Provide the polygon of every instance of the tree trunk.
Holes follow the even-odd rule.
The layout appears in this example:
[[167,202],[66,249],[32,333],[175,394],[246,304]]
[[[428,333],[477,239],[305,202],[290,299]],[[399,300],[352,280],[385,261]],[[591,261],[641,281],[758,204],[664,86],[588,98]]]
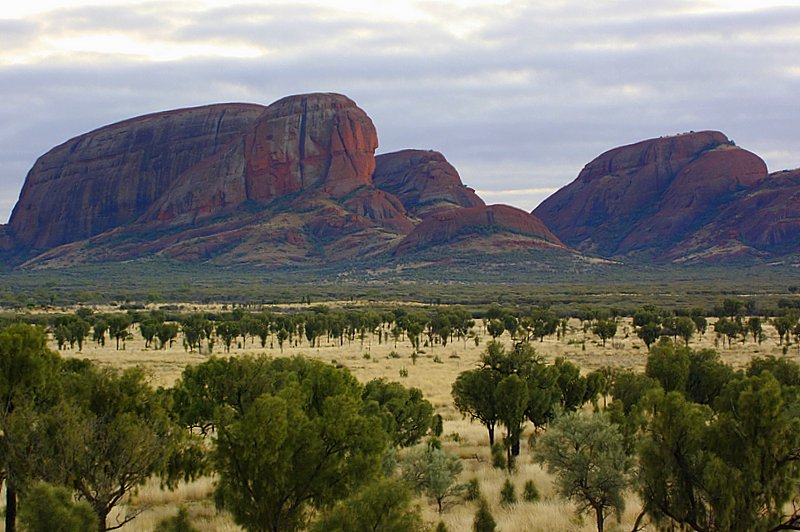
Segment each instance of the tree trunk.
[[489,436],[489,439],[490,447],[494,446],[495,440],[495,438],[494,425],[488,425],[487,428]]
[[106,532],[107,528],[107,519],[109,511],[104,507],[102,508],[95,508],[95,511],[98,518],[98,532]]
[[597,507],[595,508],[596,516],[596,520],[597,528],[598,532],[603,532],[604,530],[604,523],[603,508],[601,507]]
[[6,488],[6,504],[5,527],[5,532],[16,532],[17,499],[17,493],[15,484],[10,468],[7,475]]

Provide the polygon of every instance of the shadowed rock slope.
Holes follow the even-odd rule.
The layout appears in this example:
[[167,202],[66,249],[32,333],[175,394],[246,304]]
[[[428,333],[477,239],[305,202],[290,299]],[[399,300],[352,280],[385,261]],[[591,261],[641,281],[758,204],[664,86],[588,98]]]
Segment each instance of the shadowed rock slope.
[[[270,105],[222,104],[157,113],[120,122],[74,138],[41,156],[29,173],[8,225],[0,227],[0,250],[12,263],[26,267],[66,266],[88,262],[120,261],[156,255],[188,262],[269,266],[308,266],[391,256],[401,242],[413,234],[414,245],[404,243],[404,251],[464,246],[464,230],[452,230],[452,219],[463,219],[470,232],[484,235],[468,244],[473,247],[482,242],[487,253],[507,244],[530,250],[543,245],[565,249],[530,213],[495,214],[461,180],[454,168],[437,152],[410,150],[374,157],[379,141],[372,121],[352,100],[338,94],[311,94],[287,97]],[[456,209],[468,211],[463,217],[430,218]],[[525,238],[501,239],[502,235],[521,235]]]
[[533,211],[563,242],[581,251],[616,258],[633,257],[650,260],[681,262],[718,260],[745,257],[767,258],[800,252],[800,190],[797,171],[768,175],[766,165],[757,155],[737,147],[721,132],[707,131],[649,140],[608,151],[586,165],[575,180],[552,195]]

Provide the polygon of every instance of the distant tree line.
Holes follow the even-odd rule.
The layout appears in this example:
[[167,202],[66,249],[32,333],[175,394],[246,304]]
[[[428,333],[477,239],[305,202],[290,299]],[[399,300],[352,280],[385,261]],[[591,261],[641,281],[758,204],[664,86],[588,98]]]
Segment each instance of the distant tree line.
[[[282,350],[286,346],[350,345],[357,341],[368,350],[374,344],[409,342],[415,354],[425,348],[445,347],[454,342],[480,341],[485,334],[496,340],[506,334],[514,343],[540,341],[552,336],[563,340],[571,331],[568,319],[579,319],[585,337],[590,333],[599,339],[603,346],[619,337],[635,334],[648,349],[663,335],[688,345],[695,336],[704,336],[712,323],[718,347],[732,346],[734,342],[762,342],[767,338],[764,326],[774,326],[780,345],[800,344],[800,302],[781,300],[779,307],[765,314],[753,314],[757,307],[753,302],[727,298],[710,311],[701,308],[665,310],[650,304],[626,313],[616,310],[581,308],[565,315],[545,307],[517,309],[492,306],[482,312],[470,313],[459,307],[445,306],[423,309],[402,307],[380,310],[369,308],[342,309],[321,305],[310,305],[308,310],[288,312],[248,311],[241,307],[221,312],[181,312],[163,309],[102,313],[83,306],[73,313],[24,316],[26,322],[46,326],[59,349],[82,349],[88,340],[101,345],[113,340],[116,349],[125,349],[127,340],[137,333],[144,339],[146,348],[161,349],[180,341],[187,350],[210,354],[219,349],[229,352],[234,346],[246,349],[250,346]],[[23,320],[22,315],[12,315],[6,322]],[[631,322],[621,322],[627,316]],[[481,328],[475,327],[480,318]]]

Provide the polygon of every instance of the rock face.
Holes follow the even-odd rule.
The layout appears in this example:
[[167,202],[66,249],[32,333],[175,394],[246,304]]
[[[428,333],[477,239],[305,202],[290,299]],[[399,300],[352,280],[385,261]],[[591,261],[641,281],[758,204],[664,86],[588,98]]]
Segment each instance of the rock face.
[[408,212],[417,217],[423,218],[434,212],[455,207],[475,207],[486,205],[471,188],[464,186],[455,168],[446,160],[442,154],[434,151],[412,150],[405,150],[376,156],[376,167],[373,179],[377,187],[398,197]]
[[459,241],[467,229],[515,237],[502,245],[536,248],[555,239],[528,213],[489,209],[461,180],[454,168],[437,152],[410,150],[374,157],[378,142],[373,122],[352,100],[338,94],[309,94],[287,97],[270,105],[224,104],[158,113],[120,122],[75,138],[41,156],[29,173],[9,224],[0,231],[0,251],[25,267],[65,266],[84,262],[119,261],[155,254],[183,261],[257,265],[272,267],[317,265],[389,255],[407,235],[416,235],[404,244],[406,253],[432,242]]
[[158,113],[120,122],[74,138],[54,148],[38,159],[29,173],[9,222],[9,231],[18,246],[28,249],[46,249],[99,234],[109,229],[133,222],[176,183],[180,176],[226,147],[246,130],[264,110],[264,106],[225,104]]
[[723,232],[732,231],[739,237],[737,228],[731,225],[733,206],[743,198],[758,191],[768,182],[766,165],[758,156],[737,147],[722,133],[709,131],[649,140],[608,151],[586,165],[575,181],[555,193],[533,211],[547,226],[567,244],[580,250],[608,257],[634,256],[667,260],[680,260],[695,256],[700,248],[734,251],[729,241],[722,247]]
[[14,241],[8,233],[8,226],[4,224],[0,224],[0,252],[11,252],[14,247]]
[[424,220],[407,236],[398,244],[395,254],[402,255],[410,252],[465,240],[472,247],[479,249],[491,248],[495,242],[494,237],[499,234],[514,235],[517,243],[528,242],[524,247],[558,248],[566,249],[563,243],[537,218],[519,209],[504,205],[493,205],[456,209],[449,209],[433,213]]
[[375,167],[374,152],[378,144],[376,131],[369,117],[350,100],[342,95],[313,94],[285,98],[269,106],[246,132],[227,148],[181,175],[176,184],[148,210],[144,219],[175,223],[194,223],[199,219],[228,213],[248,201],[263,204],[300,191],[321,187],[326,194],[335,197],[342,197],[363,186],[371,186],[371,177]]
[[756,187],[741,194],[718,211],[711,221],[669,253],[666,258],[680,262],[698,260],[711,261],[734,256],[745,256],[771,259],[800,252],[800,170],[772,173]]

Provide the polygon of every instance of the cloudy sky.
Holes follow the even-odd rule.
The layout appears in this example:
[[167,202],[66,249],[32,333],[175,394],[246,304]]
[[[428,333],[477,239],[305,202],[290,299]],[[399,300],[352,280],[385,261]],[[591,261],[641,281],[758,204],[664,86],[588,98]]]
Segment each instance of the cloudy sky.
[[25,0],[0,12],[0,224],[8,218],[29,168],[40,154],[69,138],[118,120],[161,110],[217,102],[240,101],[267,104],[286,95],[320,91],[345,93],[370,115],[379,131],[380,153],[405,148],[438,149],[457,167],[465,183],[477,189],[489,203],[509,203],[529,210],[556,189],[573,180],[584,165],[605,150],[647,138],[703,129],[722,130],[740,146],[762,155],[772,171],[800,166],[800,0],[659,0],[407,0],[266,1],[178,0]]

